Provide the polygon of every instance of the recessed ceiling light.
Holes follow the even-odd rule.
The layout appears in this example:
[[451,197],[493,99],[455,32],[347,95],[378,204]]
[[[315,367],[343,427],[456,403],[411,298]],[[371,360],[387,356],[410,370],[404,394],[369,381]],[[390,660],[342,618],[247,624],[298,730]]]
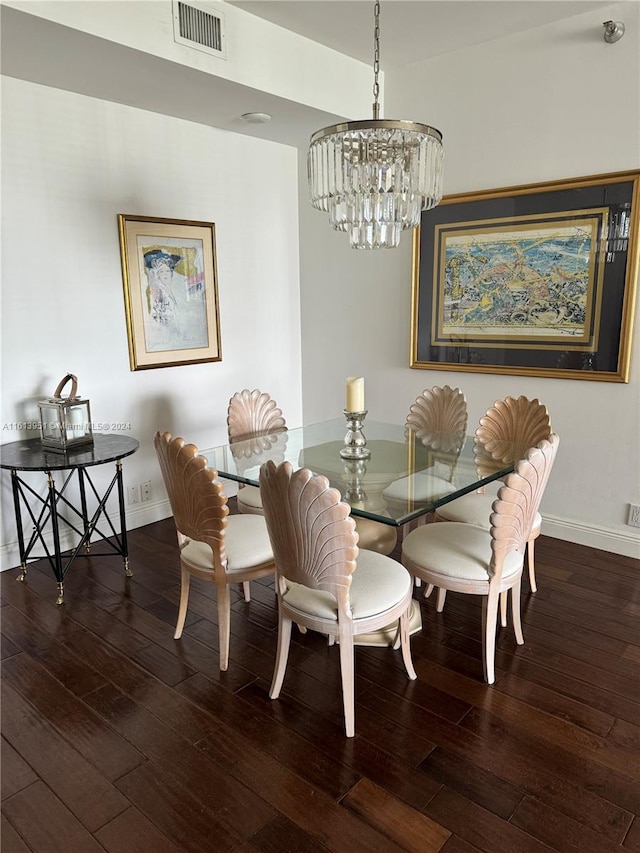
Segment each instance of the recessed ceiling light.
[[250,112],[241,115],[242,121],[243,119],[246,123],[255,124],[260,124],[267,123],[271,120],[272,116],[270,114],[262,112]]

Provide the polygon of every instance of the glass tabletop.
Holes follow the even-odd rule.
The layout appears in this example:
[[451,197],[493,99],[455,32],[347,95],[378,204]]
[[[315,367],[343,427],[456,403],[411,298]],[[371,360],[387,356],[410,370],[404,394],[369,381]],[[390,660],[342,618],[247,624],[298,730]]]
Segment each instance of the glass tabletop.
[[513,463],[502,460],[495,463],[495,470],[487,473],[485,461],[482,476],[478,473],[474,459],[473,436],[438,434],[419,435],[403,426],[371,421],[364,423],[364,431],[371,456],[365,460],[345,460],[340,455],[346,432],[344,417],[200,451],[221,476],[244,484],[258,485],[260,467],[267,459],[279,464],[287,459],[294,468],[306,467],[325,476],[351,506],[353,514],[398,527],[513,470]]

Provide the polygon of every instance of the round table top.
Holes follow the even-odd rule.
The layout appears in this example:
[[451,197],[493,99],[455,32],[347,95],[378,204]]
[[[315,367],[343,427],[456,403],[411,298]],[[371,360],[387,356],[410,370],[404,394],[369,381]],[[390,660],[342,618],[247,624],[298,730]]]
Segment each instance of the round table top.
[[139,441],[131,436],[111,434],[93,434],[93,443],[70,448],[64,452],[58,452],[42,446],[40,438],[33,438],[0,445],[0,468],[16,470],[48,471],[89,467],[117,460],[135,453],[139,446]]

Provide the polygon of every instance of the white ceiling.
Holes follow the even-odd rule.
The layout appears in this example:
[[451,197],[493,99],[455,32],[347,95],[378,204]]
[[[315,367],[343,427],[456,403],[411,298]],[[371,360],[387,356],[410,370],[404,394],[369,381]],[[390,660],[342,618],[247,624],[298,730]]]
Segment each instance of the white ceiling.
[[[380,16],[380,61],[382,70],[394,68],[571,17],[612,5],[600,0],[382,0]],[[226,0],[231,4],[368,64],[373,63],[373,0]]]
[[[346,117],[336,116],[168,61],[89,34],[9,6],[0,1],[1,70],[4,75],[157,112],[235,132],[298,146],[306,145],[311,132]],[[603,7],[603,21],[610,3],[597,0],[411,0],[381,0],[381,66],[388,69],[566,17]],[[373,34],[373,1],[365,0],[234,0],[235,5],[371,65]],[[257,111],[271,113],[275,120],[265,125],[246,125],[239,115]],[[601,39],[603,33],[595,31],[592,38]]]

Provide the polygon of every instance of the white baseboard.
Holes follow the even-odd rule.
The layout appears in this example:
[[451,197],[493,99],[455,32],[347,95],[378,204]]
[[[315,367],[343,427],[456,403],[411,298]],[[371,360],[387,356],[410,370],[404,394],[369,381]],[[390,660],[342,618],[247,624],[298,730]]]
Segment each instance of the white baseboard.
[[640,559],[640,533],[628,532],[621,530],[607,528],[592,524],[588,525],[577,521],[547,515],[543,515],[542,534],[559,539],[629,557]]

